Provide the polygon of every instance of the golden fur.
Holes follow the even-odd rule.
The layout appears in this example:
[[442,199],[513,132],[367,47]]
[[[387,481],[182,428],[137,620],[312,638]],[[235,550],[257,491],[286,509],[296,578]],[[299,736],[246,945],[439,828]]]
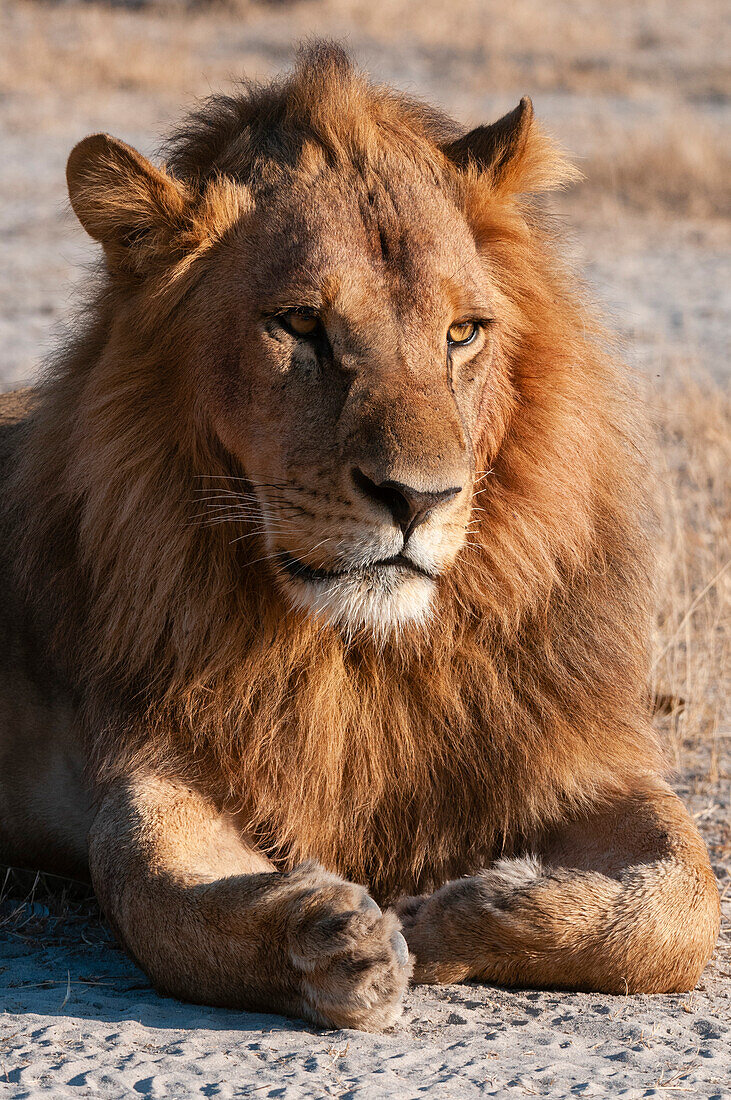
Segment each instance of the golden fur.
[[[434,890],[450,879],[535,850],[565,822],[587,819],[661,785],[661,760],[649,723],[646,698],[651,562],[642,432],[623,378],[563,264],[550,218],[534,194],[570,180],[573,172],[534,126],[528,104],[466,145],[454,123],[425,107],[362,79],[335,48],[319,48],[285,82],[208,102],[168,145],[166,169],[156,169],[132,150],[99,136],[73,153],[68,170],[72,200],[86,228],[104,244],[107,268],[78,333],[54,362],[14,453],[7,520],[17,533],[15,586],[26,618],[52,642],[50,656],[74,694],[89,786],[97,805],[131,777],[154,775],[197,791],[233,818],[251,845],[285,871],[308,859],[368,887],[380,901]],[[247,283],[237,283],[230,259],[258,205],[273,202],[268,293],[299,245],[295,228],[287,251],[277,236],[277,194],[298,190],[325,206],[355,177],[370,195],[395,194],[396,235],[378,243],[388,260],[401,233],[439,233],[440,207],[415,209],[411,226],[397,188],[403,178],[453,211],[472,238],[496,310],[477,401],[465,367],[456,396],[462,422],[447,426],[436,381],[403,383],[384,374],[377,423],[387,417],[402,450],[435,471],[450,446],[464,468],[463,428],[471,445],[467,487],[442,527],[433,519],[424,528],[445,552],[428,608],[379,632],[360,619],[351,631],[298,603],[268,557],[274,536],[249,505],[210,523],[205,496],[236,492],[255,462],[274,470],[272,435],[313,432],[258,387],[257,361],[236,312]],[[312,532],[330,529],[333,486],[310,453],[298,470],[313,507],[304,508],[280,469],[266,503],[283,518],[299,506],[313,568],[332,565]],[[713,884],[700,948],[682,973],[697,974],[713,943]],[[546,983],[593,986],[570,967]],[[426,300],[430,288],[412,273],[409,298]],[[338,262],[356,263],[339,241],[324,241]],[[291,1002],[275,1002],[325,1020],[343,1018]],[[207,999],[248,1004],[247,997],[207,992]],[[257,453],[241,450],[246,433],[256,433]]]

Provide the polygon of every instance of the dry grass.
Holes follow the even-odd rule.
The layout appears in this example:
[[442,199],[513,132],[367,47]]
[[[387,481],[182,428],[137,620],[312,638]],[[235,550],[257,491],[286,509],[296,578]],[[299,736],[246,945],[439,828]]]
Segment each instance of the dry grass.
[[586,179],[575,191],[575,198],[616,204],[637,211],[668,215],[674,218],[718,219],[731,217],[731,149],[722,128],[681,116],[656,124],[649,122],[633,130],[620,132],[579,165]]
[[89,943],[109,940],[109,933],[102,922],[101,913],[92,888],[89,884],[57,875],[0,866],[0,936],[27,942],[36,942],[40,938],[79,938]]
[[731,88],[722,0],[700,0],[694,5],[651,0],[641,5],[629,0],[607,5],[595,0],[516,0],[508,5],[488,0],[460,0],[458,7],[419,0],[393,0],[377,6],[367,0],[291,0],[287,3],[250,0],[157,0],[147,3],[51,3],[40,0],[7,0],[0,8],[0,38],[12,45],[0,63],[0,94],[5,97],[4,124],[14,129],[80,116],[80,131],[115,117],[122,99],[143,127],[154,129],[183,103],[214,88],[226,88],[241,74],[263,78],[290,60],[294,41],[309,34],[346,38],[358,56],[387,78],[401,65],[420,82],[446,90],[445,105],[463,115],[481,100],[503,102],[522,93],[551,96],[560,115],[570,101],[585,103],[584,117],[569,109],[559,136],[578,157],[587,179],[584,190],[592,203],[599,198],[642,210],[705,218],[729,214],[731,167],[724,115],[715,116],[713,104],[724,104]]
[[216,83],[240,71],[243,52],[251,52],[268,32],[270,38],[261,60],[266,70],[290,54],[292,39],[306,35],[346,36],[374,59],[382,48],[421,59],[437,72],[458,71],[466,93],[519,91],[635,95],[667,89],[696,99],[726,96],[730,86],[724,0],[697,0],[693,5],[655,0],[617,0],[609,6],[597,0],[557,0],[539,5],[535,0],[461,0],[455,5],[419,0],[392,0],[378,5],[369,0],[227,0],[150,0],[143,2],[52,3],[47,0],[5,0],[2,29],[15,48],[4,61],[17,86],[127,88],[136,86],[179,94],[204,89],[206,78]]
[[654,689],[684,699],[683,708],[660,720],[671,764],[678,769],[690,766],[701,748],[707,759],[703,768],[709,781],[728,780],[729,716],[729,597],[731,593],[731,496],[728,485],[731,468],[731,399],[726,391],[694,370],[678,368],[666,375],[662,388],[650,398],[659,433],[658,484],[662,526],[658,609],[654,645]]
[[615,0],[610,4],[591,0],[551,0],[550,4],[527,0],[459,0],[458,4],[430,3],[419,0],[391,0],[386,4],[375,4],[368,0],[324,0],[308,6],[315,12],[328,13],[330,24],[343,19],[374,36],[407,45],[414,41],[439,53],[446,68],[466,59],[470,91],[519,89],[581,94],[614,93],[624,96],[663,88],[699,96],[723,95],[729,88],[728,48],[724,51],[724,0],[697,0],[693,4],[660,0]]

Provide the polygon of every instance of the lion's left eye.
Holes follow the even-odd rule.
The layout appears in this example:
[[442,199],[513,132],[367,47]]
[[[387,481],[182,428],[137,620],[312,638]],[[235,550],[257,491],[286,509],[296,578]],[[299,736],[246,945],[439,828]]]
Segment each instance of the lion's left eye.
[[470,322],[459,322],[452,324],[448,330],[447,337],[449,345],[454,346],[463,346],[469,344],[475,339],[479,327],[477,323],[469,321]]
[[279,315],[279,320],[282,325],[290,334],[300,338],[314,337],[321,332],[321,321],[319,315],[312,311],[301,309],[293,309]]

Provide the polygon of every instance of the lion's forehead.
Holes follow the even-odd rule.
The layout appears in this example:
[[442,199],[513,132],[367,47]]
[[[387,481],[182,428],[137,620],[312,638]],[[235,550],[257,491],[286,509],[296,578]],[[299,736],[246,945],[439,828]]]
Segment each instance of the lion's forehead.
[[387,297],[400,317],[429,313],[452,300],[461,289],[475,296],[484,289],[484,271],[470,227],[450,194],[415,171],[405,171],[401,179],[394,173],[358,172],[320,177],[275,191],[255,216],[259,235],[257,285],[263,295],[276,286],[278,292],[320,297],[323,305],[347,307],[348,301],[381,301]]

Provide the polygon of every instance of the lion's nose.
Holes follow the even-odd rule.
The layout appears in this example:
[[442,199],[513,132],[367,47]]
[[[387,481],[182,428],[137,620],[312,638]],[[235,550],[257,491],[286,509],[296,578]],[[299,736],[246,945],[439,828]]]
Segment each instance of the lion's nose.
[[389,511],[394,521],[401,528],[405,542],[416,527],[426,519],[428,515],[436,506],[452,499],[461,492],[462,486],[452,487],[437,491],[421,491],[401,482],[390,480],[375,482],[357,467],[352,470],[353,481],[362,494],[372,501],[382,505]]

